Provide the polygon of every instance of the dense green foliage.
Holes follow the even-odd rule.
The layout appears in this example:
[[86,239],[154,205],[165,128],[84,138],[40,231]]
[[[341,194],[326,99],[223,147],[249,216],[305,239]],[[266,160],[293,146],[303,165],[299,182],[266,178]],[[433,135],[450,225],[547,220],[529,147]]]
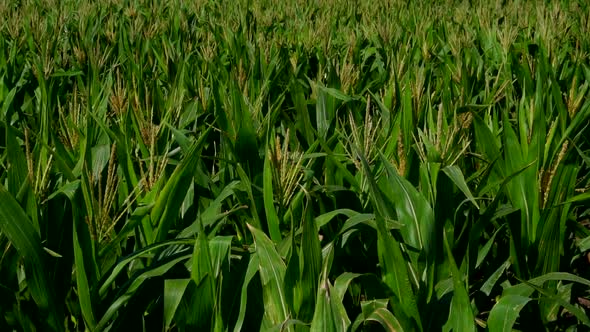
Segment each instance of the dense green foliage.
[[1,0],[0,9],[0,330],[45,331],[160,330],[239,331],[336,331],[384,329],[389,331],[566,330],[590,325],[590,207],[590,98],[590,9],[585,1],[544,2],[528,1],[422,1],[230,1],[112,1]]

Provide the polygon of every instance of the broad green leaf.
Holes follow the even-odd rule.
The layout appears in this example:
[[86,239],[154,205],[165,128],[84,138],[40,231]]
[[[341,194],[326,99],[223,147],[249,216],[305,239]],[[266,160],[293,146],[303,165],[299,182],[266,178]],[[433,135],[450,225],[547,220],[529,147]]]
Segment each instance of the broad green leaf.
[[165,328],[168,329],[170,328],[178,307],[185,293],[185,291],[191,279],[168,279],[164,281],[164,302],[163,317],[165,324]]
[[80,218],[75,218],[75,224],[73,228],[74,261],[76,265],[76,276],[77,290],[84,319],[90,328],[95,328],[96,324],[92,302],[91,286],[94,286],[91,281],[92,275],[85,265],[89,263],[85,259],[85,257],[89,257],[92,253],[84,252],[84,249],[88,249],[88,241],[89,239],[87,230],[81,229],[87,225],[82,224]]
[[102,172],[107,165],[109,161],[110,155],[110,149],[111,151],[110,145],[105,144],[101,145],[95,146],[91,148],[91,159],[92,175],[94,179],[99,179]]
[[74,180],[76,181],[69,182],[64,185],[58,190],[53,193],[47,197],[46,201],[49,201],[58,196],[62,194],[66,196],[70,199],[73,199],[74,196],[77,191],[80,187],[80,180]]
[[578,241],[577,240],[577,245],[580,250],[580,251],[584,252],[590,250],[590,236],[589,236],[585,238]]
[[326,93],[335,98],[344,102],[348,102],[352,100],[353,100],[353,98],[345,94],[340,90],[332,88],[329,88],[321,85],[317,85],[318,89]]
[[399,116],[401,117],[401,122],[400,126],[401,130],[401,135],[404,148],[404,155],[398,157],[406,159],[409,154],[409,151],[412,144],[413,139],[413,135],[415,127],[414,112],[412,105],[412,93],[411,89],[406,87],[403,91],[400,91],[401,95],[401,112]]
[[[384,281],[393,292],[395,294],[396,300],[394,307],[394,311],[399,312],[414,320],[420,331],[422,326],[416,299],[408,271],[407,263],[402,254],[399,242],[393,237],[385,225],[384,217],[393,218],[393,212],[387,203],[372,174],[369,166],[364,156],[359,155],[362,163],[364,172],[368,179],[370,192],[373,203],[378,213],[376,216],[378,238],[377,245],[379,261]],[[414,273],[413,278],[417,284],[417,277]],[[397,304],[402,310],[397,310]],[[408,326],[408,328],[416,328],[413,326]],[[399,263],[404,261],[406,264]]]
[[200,218],[184,229],[176,238],[188,238],[198,233],[200,221],[204,227],[208,227],[230,214],[235,210],[223,212],[221,210],[223,202],[229,197],[233,195],[240,184],[240,181],[233,181],[226,186],[213,201],[209,203],[207,207],[200,216]]
[[463,174],[461,170],[458,166],[454,165],[450,165],[442,169],[445,174],[449,177],[473,204],[479,210],[479,206],[476,201],[473,195],[468,187]]
[[[339,235],[342,235],[359,224],[363,223],[370,226],[376,230],[377,228],[375,221],[375,214],[357,214],[357,215],[350,217],[343,225],[339,232]],[[401,225],[396,225],[395,230],[403,226]],[[387,229],[395,229],[393,227],[386,226]]]
[[[527,247],[529,242],[535,242],[537,238],[537,229],[539,218],[539,183],[536,176],[535,167],[524,170],[516,176],[511,182],[507,183],[507,193],[514,207],[519,208],[523,219],[520,229],[521,234],[520,238],[514,238],[520,251]],[[503,130],[503,137],[506,172],[509,174],[513,173],[522,168],[526,163],[539,164],[534,155],[528,156],[528,144],[525,140],[519,141],[513,129],[508,120],[508,115],[504,113]]]
[[474,114],[474,123],[475,139],[477,150],[482,152],[486,158],[488,162],[494,161],[500,154],[500,149],[497,141],[494,135],[490,129],[479,115]]
[[459,270],[455,262],[452,251],[448,243],[446,232],[443,237],[453,281],[453,286],[454,290],[450,308],[449,317],[443,328],[443,331],[476,331],[475,319],[465,284],[463,280],[463,275]]
[[[94,293],[92,289],[97,282],[94,270],[94,254],[92,250],[88,229],[86,224],[82,222],[79,209],[73,208],[73,215],[74,224],[72,228],[73,241],[74,263],[77,265],[75,270],[77,291],[83,318],[88,326],[92,328],[96,326],[93,302]],[[80,181],[77,180],[66,184],[53,194],[48,197],[47,201],[55,198],[59,195],[63,194],[69,199],[71,204],[75,207],[82,203],[77,194],[80,187]]]
[[189,186],[197,164],[200,158],[200,152],[204,145],[211,129],[202,132],[198,140],[193,145],[185,157],[172,174],[164,187],[160,193],[150,214],[152,222],[156,228],[156,236],[155,241],[158,242],[164,241],[168,236],[168,232],[171,225],[176,218],[184,197]]
[[163,247],[175,245],[183,245],[194,246],[196,240],[192,239],[176,239],[172,240],[169,240],[165,242],[157,243],[143,248],[122,259],[111,269],[109,273],[105,274],[105,278],[99,290],[99,295],[101,298],[105,296],[109,288],[110,288],[117,277],[125,268],[128,265],[134,260],[144,255],[151,255],[152,251],[159,249]]
[[285,264],[277,252],[273,242],[261,231],[248,224],[248,227],[254,238],[256,246],[256,250],[259,260],[259,270],[263,287],[265,306],[265,317],[272,326],[283,323],[289,315],[287,309],[288,307],[283,290],[283,285],[286,268]]
[[[564,253],[564,247],[567,247],[565,230],[567,221],[570,217],[570,204],[561,205],[561,206],[546,210],[541,219],[538,226],[539,232],[539,240],[537,248],[538,252],[543,253],[555,252],[560,254],[548,255],[540,255],[535,267],[536,275],[545,274],[551,272],[556,272],[561,270],[561,257]],[[557,169],[550,192],[549,205],[554,205],[553,202],[560,202],[573,195],[577,180],[578,168],[572,165],[563,165]]]
[[333,331],[335,332],[346,331],[350,325],[350,321],[342,303],[342,299],[338,298],[334,292],[332,287],[328,280],[324,280],[318,289],[317,300],[310,331],[315,332]]
[[553,305],[557,304],[561,306],[566,310],[571,313],[581,322],[588,327],[590,327],[590,319],[583,309],[573,305],[564,299],[560,294],[556,294],[552,289],[549,291],[544,288],[538,286],[530,283],[526,281],[522,280],[522,283],[527,284],[536,291],[542,295],[542,300],[544,301],[540,303],[545,305],[540,308],[543,310],[543,313],[547,313],[546,309],[550,309]]
[[377,299],[373,300],[363,301],[361,303],[361,310],[365,318],[367,317],[376,310],[381,308],[385,308],[386,309],[388,305],[388,299]]
[[166,122],[167,123],[164,123],[173,134],[174,139],[177,141],[181,149],[184,153],[188,153],[190,150],[190,140],[182,132]]
[[350,218],[351,218],[359,213],[358,212],[348,209],[338,209],[323,214],[319,216],[315,217],[315,221],[318,227],[319,228],[320,228],[328,223],[334,218],[339,215],[344,215]]
[[[9,166],[7,170],[7,189],[12,195],[16,196],[21,187],[28,178],[27,169],[28,169],[26,157],[24,152],[17,140],[17,134],[16,129],[10,126],[6,126],[6,138],[6,160]],[[29,181],[33,181],[35,179],[29,179]]]
[[252,188],[252,183],[250,179],[240,164],[238,164],[236,168],[238,174],[241,180],[241,184],[247,193],[250,201],[249,207],[251,212],[253,216],[253,220],[251,221],[254,225],[255,228],[262,229],[262,225],[259,216],[257,207]]
[[55,303],[54,292],[51,286],[51,282],[48,278],[45,268],[44,252],[41,245],[41,239],[23,210],[12,196],[6,190],[4,186],[0,184],[0,231],[12,244],[16,249],[21,257],[25,258],[24,261],[27,285],[35,302],[39,308],[49,313],[49,323],[52,328],[59,330],[62,323],[58,307],[54,305]]
[[545,282],[552,281],[569,281],[574,282],[590,287],[590,280],[574,275],[570,273],[562,272],[552,272],[529,280],[525,283],[521,283],[517,285],[512,286],[503,290],[503,296],[508,295],[518,295],[528,297],[532,295],[535,290],[531,285],[538,286],[542,286]]
[[400,230],[406,243],[418,249],[424,249],[428,260],[433,261],[433,249],[436,244],[434,230],[434,215],[432,209],[425,197],[418,192],[407,180],[399,176],[391,164],[386,160],[384,156],[380,157],[386,169],[389,181],[387,183],[383,182],[381,188],[385,193],[389,195],[394,204],[398,219],[398,221],[405,225]]
[[319,237],[318,229],[312,215],[312,206],[311,201],[308,201],[304,214],[304,218],[302,222],[301,253],[300,259],[301,273],[301,284],[303,296],[302,308],[299,312],[299,318],[306,320],[313,317],[314,308],[316,301],[316,297],[322,266],[322,255]]
[[576,195],[562,203],[561,204],[577,203],[582,202],[589,200],[590,200],[590,192],[586,192],[581,194]]
[[189,259],[192,255],[185,255],[177,257],[162,264],[160,264],[152,268],[147,269],[142,273],[133,278],[123,293],[113,301],[106,311],[97,325],[96,330],[103,330],[108,327],[115,315],[122,310],[125,304],[133,297],[135,293],[146,280],[153,277],[158,277],[163,275],[174,266],[180,262]]
[[556,321],[561,308],[560,302],[569,302],[572,297],[572,289],[574,285],[573,283],[563,285],[565,284],[559,284],[557,288],[557,292],[556,296],[562,300],[560,301],[542,301],[547,303],[547,307],[545,319],[550,322]]
[[344,273],[343,273],[337,277],[334,283],[333,290],[334,293],[336,298],[343,299],[346,292],[352,280],[360,276],[361,276],[361,274],[346,272]]
[[230,253],[233,236],[229,235],[227,236],[217,236],[209,241],[209,249],[211,257],[212,270],[214,278],[219,278],[223,264],[230,261]]
[[368,321],[375,321],[381,324],[385,331],[394,332],[403,332],[404,330],[397,319],[395,317],[387,308],[378,308],[365,318]]
[[521,310],[531,299],[528,297],[517,295],[507,295],[501,297],[499,301],[494,306],[491,311],[487,322],[489,331],[492,332],[511,332],[514,324]]
[[[207,276],[213,277],[213,272],[212,263],[209,246],[209,242],[205,233],[203,229],[201,228],[194,245],[193,257],[192,262],[191,277],[195,284],[199,285],[203,279]],[[210,289],[211,293],[210,294],[206,294],[210,299],[214,297],[213,290],[214,289]]]
[[[286,256],[288,260],[286,270],[284,284],[285,294],[286,300],[290,308],[298,318],[303,299],[303,292],[301,280],[301,268],[300,264],[302,259],[300,259],[299,251],[296,245],[295,238],[295,232],[291,231],[288,238],[289,244],[288,254]],[[294,226],[290,227],[294,229]],[[302,231],[302,228],[298,229]],[[287,241],[287,237],[286,239],[283,241]]]
[[504,272],[511,264],[509,259],[508,259],[495,270],[484,283],[481,287],[480,290],[485,294],[489,296],[492,291],[493,288]]

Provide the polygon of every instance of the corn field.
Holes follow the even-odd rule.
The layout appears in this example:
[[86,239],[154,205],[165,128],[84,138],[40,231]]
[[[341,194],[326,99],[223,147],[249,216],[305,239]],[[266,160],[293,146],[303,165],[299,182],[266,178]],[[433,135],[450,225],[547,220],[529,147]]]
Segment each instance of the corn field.
[[0,0],[0,331],[529,331],[589,331],[590,323],[590,4],[586,1],[482,1],[226,0],[168,1],[126,0]]

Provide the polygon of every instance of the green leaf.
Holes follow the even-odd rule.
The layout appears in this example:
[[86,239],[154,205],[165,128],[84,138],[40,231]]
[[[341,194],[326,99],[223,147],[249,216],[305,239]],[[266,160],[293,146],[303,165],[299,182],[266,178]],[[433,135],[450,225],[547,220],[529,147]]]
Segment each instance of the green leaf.
[[[207,276],[212,277],[212,270],[211,257],[209,248],[209,244],[205,233],[202,228],[201,228],[194,246],[193,257],[192,262],[191,277],[195,284],[199,285],[203,279]],[[213,290],[214,289],[210,289],[211,293],[207,294],[210,298],[214,297]]]
[[220,277],[221,270],[224,263],[229,262],[230,258],[230,253],[232,241],[234,236],[229,235],[227,236],[217,236],[209,241],[209,252],[210,250],[213,277],[218,278]]
[[[387,203],[372,174],[369,166],[364,156],[359,155],[362,163],[364,172],[369,181],[369,186],[371,197],[377,211],[376,220],[378,237],[377,246],[379,262],[385,284],[392,290],[396,297],[396,301],[393,308],[398,317],[402,314],[413,319],[421,331],[422,327],[415,294],[414,295],[406,260],[402,254],[399,242],[394,238],[386,227],[384,218],[393,219],[393,212]],[[415,282],[417,283],[417,277],[414,273]],[[409,207],[410,211],[416,207]],[[408,326],[408,328],[416,328],[413,326]],[[398,305],[402,310],[397,309]]]
[[250,256],[243,284],[242,285],[240,297],[240,307],[238,317],[234,328],[234,332],[242,331],[242,326],[244,322],[247,307],[248,303],[247,300],[248,296],[248,287],[251,281],[254,277],[258,271],[259,267],[259,260],[258,256],[255,252],[254,254]]
[[368,321],[375,321],[381,324],[385,331],[396,332],[403,332],[404,330],[397,319],[395,317],[387,308],[378,308],[365,318]]
[[109,161],[111,149],[110,145],[106,144],[95,146],[91,148],[91,162],[90,164],[92,168],[92,175],[94,179],[99,179],[102,172],[107,165]]
[[66,196],[71,200],[74,196],[77,191],[80,187],[81,180],[75,180],[75,181],[69,182],[64,185],[60,187],[60,189],[56,191],[47,197],[46,201],[49,201],[58,196],[62,194]]
[[511,265],[510,259],[508,259],[495,270],[484,283],[481,287],[480,290],[485,294],[489,296],[492,291],[493,288],[506,269]]
[[286,265],[280,257],[272,241],[261,231],[248,224],[247,225],[254,238],[256,246],[256,252],[259,258],[259,270],[263,287],[265,309],[264,316],[269,322],[273,326],[283,323],[289,315],[287,308],[288,307],[283,290],[283,285],[286,269]]
[[108,290],[112,285],[117,277],[125,268],[128,265],[134,260],[145,255],[152,255],[151,252],[167,246],[182,245],[189,245],[194,246],[196,240],[192,239],[175,239],[162,242],[158,243],[148,246],[134,252],[130,255],[119,260],[119,262],[114,266],[112,268],[109,273],[105,274],[105,279],[99,289],[99,295],[102,299],[106,295]]
[[350,325],[350,321],[342,304],[342,300],[336,296],[331,285],[327,279],[325,279],[318,289],[317,302],[310,330],[312,332],[322,332],[326,331],[343,332],[347,330]]
[[299,313],[301,320],[309,320],[313,315],[320,275],[322,267],[322,255],[317,226],[313,218],[311,210],[312,205],[310,200],[305,209],[302,229],[300,265],[302,268],[302,273],[301,284],[303,296],[302,308]]
[[89,256],[91,254],[84,249],[84,244],[90,244],[86,241],[81,240],[84,239],[89,239],[88,232],[80,228],[87,226],[80,222],[79,218],[75,218],[76,221],[73,230],[74,261],[76,265],[76,276],[77,290],[84,320],[91,330],[96,327],[96,323],[93,310],[91,288],[92,284],[91,280],[92,276],[88,270],[85,263],[90,263],[85,260],[85,256]]
[[272,179],[272,171],[270,161],[270,155],[267,148],[267,152],[265,156],[263,175],[263,195],[264,207],[266,215],[268,228],[271,238],[275,243],[279,243],[281,241],[280,224],[279,218],[276,211],[274,204],[274,199]]
[[124,305],[133,297],[135,293],[146,280],[150,278],[162,276],[175,265],[182,261],[190,258],[192,254],[190,255],[184,255],[170,260],[163,263],[147,269],[143,272],[135,277],[130,281],[129,285],[121,295],[115,299],[107,309],[103,316],[97,325],[96,330],[104,330],[112,320],[117,313],[121,311]]
[[317,85],[318,89],[339,100],[344,102],[348,102],[353,100],[353,98],[345,94],[340,90],[323,86],[321,85]]
[[234,195],[235,191],[240,185],[240,181],[232,181],[222,190],[212,202],[208,203],[207,208],[202,212],[197,220],[180,232],[177,238],[188,238],[199,232],[199,223],[202,223],[203,227],[207,227],[230,214],[231,211],[223,212],[221,210],[223,203],[228,197]]
[[590,236],[585,237],[585,238],[578,241],[577,240],[577,245],[580,251],[583,252],[590,250]]
[[590,319],[583,309],[580,308],[571,304],[563,298],[560,294],[556,294],[552,291],[548,291],[545,289],[533,284],[523,280],[521,280],[523,284],[527,284],[536,291],[542,295],[542,304],[546,304],[542,308],[545,313],[547,313],[546,309],[550,309],[553,305],[557,304],[565,308],[569,312],[573,314],[578,320],[588,327],[590,327]]
[[258,212],[257,205],[254,196],[250,179],[240,164],[237,164],[236,170],[240,178],[243,187],[247,193],[250,201],[249,207],[253,217],[252,223],[255,228],[262,229],[262,226]]
[[389,181],[383,182],[381,188],[393,201],[399,222],[406,225],[400,229],[406,243],[418,249],[424,249],[427,257],[432,262],[434,259],[434,249],[436,244],[434,234],[434,215],[431,207],[426,198],[422,195],[405,179],[398,175],[392,165],[388,162],[384,156],[381,156]]
[[476,265],[475,268],[479,267],[486,257],[495,241],[496,236],[503,227],[503,225],[496,230],[492,236],[486,243],[479,251],[478,253]]
[[[24,151],[23,152],[17,140],[17,133],[14,127],[6,125],[6,160],[9,166],[7,170],[7,189],[12,195],[16,196],[21,187],[27,179],[27,162]],[[35,179],[29,179],[32,181]]]
[[315,217],[315,221],[318,227],[320,228],[327,224],[328,223],[334,218],[339,215],[344,215],[350,218],[351,218],[359,213],[358,212],[348,209],[338,209],[323,214],[319,216]]
[[30,220],[15,199],[6,190],[4,186],[0,184],[0,231],[12,244],[16,249],[21,257],[25,258],[24,261],[27,285],[35,302],[39,308],[49,314],[49,324],[55,329],[60,329],[62,322],[55,300],[55,296],[46,272],[45,267],[44,253],[39,235],[32,225]]
[[[172,174],[159,195],[151,212],[151,219],[153,224],[156,228],[156,242],[164,241],[168,236],[168,231],[172,223],[176,220],[178,212],[191,182],[196,167],[201,156],[200,152],[204,145],[209,133],[212,129],[208,128],[193,145],[185,157]],[[148,241],[149,244],[153,243]]]
[[463,281],[463,275],[459,270],[455,262],[452,251],[448,243],[447,237],[445,231],[443,237],[453,281],[454,290],[450,310],[449,317],[442,330],[446,332],[451,330],[456,331],[476,331],[475,320],[466,287]]
[[475,139],[477,151],[481,151],[486,158],[488,162],[494,161],[500,154],[500,149],[494,135],[490,129],[479,115],[474,114],[474,123]]
[[490,313],[487,323],[490,332],[511,332],[514,324],[521,310],[531,299],[528,297],[517,295],[507,295],[501,297],[499,301],[495,304]]
[[518,295],[528,297],[530,297],[535,289],[531,286],[542,286],[545,282],[552,281],[567,281],[576,282],[586,286],[590,287],[590,280],[574,275],[570,273],[562,272],[552,272],[529,280],[525,283],[521,283],[507,288],[502,292],[503,296],[508,295]]
[[343,299],[346,291],[348,288],[352,280],[362,275],[360,274],[348,272],[344,272],[346,273],[343,273],[337,277],[334,283],[333,292],[334,293],[336,298]]
[[468,187],[463,174],[461,170],[458,166],[454,165],[450,165],[442,169],[445,174],[449,177],[473,204],[479,210],[479,206],[476,201],[469,188]]
[[560,205],[572,203],[576,203],[583,202],[589,200],[590,200],[590,192],[587,192],[574,196],[562,203],[560,203]]
[[163,316],[165,324],[165,328],[169,329],[171,325],[175,315],[178,307],[185,293],[185,291],[191,279],[168,279],[164,281],[164,303]]

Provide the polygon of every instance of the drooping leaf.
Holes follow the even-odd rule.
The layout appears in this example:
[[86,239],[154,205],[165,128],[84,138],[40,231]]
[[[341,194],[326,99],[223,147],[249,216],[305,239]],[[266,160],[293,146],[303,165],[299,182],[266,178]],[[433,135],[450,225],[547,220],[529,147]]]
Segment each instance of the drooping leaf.
[[473,204],[479,210],[479,206],[469,188],[468,187],[463,174],[461,170],[458,166],[454,165],[450,165],[442,169],[445,174],[449,177]]
[[142,273],[133,278],[129,285],[121,295],[115,299],[107,309],[97,325],[97,330],[102,330],[108,327],[112,321],[113,317],[124,308],[124,306],[133,296],[144,282],[150,278],[164,275],[167,271],[180,262],[184,260],[188,260],[192,255],[182,255],[182,256],[174,258],[162,264],[147,269]]
[[513,330],[513,326],[521,310],[531,299],[528,297],[517,295],[507,295],[501,297],[499,301],[495,304],[490,313],[487,323],[490,332],[510,332]]

